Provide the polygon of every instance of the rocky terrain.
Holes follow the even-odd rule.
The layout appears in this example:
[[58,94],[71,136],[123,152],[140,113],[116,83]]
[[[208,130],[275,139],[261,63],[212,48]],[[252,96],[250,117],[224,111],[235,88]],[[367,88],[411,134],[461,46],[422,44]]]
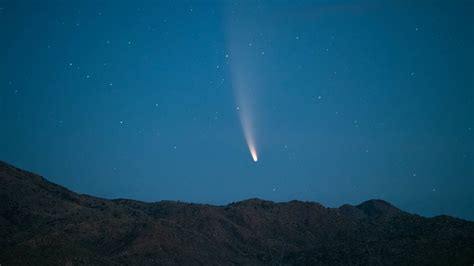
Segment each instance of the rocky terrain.
[[382,200],[370,200],[356,206],[344,205],[338,208],[327,208],[317,203],[296,201],[277,203],[256,199],[251,199],[223,206],[216,206],[166,201],[151,203],[123,199],[109,200],[74,193],[39,176],[0,162],[0,265],[7,265],[103,265],[131,264],[136,265],[227,265],[235,264],[256,265],[474,265],[474,222],[443,216],[428,218],[404,212]]

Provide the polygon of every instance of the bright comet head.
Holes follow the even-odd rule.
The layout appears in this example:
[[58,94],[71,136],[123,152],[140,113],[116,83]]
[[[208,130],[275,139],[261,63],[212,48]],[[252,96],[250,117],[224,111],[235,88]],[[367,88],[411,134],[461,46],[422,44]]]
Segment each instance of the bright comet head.
[[255,163],[256,161],[257,163],[258,159],[257,152],[255,148],[256,147],[248,147],[250,148],[250,152]]

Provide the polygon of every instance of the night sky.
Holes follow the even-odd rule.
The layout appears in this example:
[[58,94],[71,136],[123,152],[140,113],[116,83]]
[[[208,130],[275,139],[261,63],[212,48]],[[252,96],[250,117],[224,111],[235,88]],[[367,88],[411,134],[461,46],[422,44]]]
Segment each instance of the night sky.
[[[76,192],[109,198],[131,198],[144,201],[177,200],[201,203],[223,204],[254,197],[276,201],[309,200],[333,207],[346,203],[355,204],[374,198],[384,199],[405,210],[428,216],[446,214],[474,220],[474,1],[150,1],[0,1],[0,160],[37,173]],[[248,145],[255,147],[259,161],[252,160]]]

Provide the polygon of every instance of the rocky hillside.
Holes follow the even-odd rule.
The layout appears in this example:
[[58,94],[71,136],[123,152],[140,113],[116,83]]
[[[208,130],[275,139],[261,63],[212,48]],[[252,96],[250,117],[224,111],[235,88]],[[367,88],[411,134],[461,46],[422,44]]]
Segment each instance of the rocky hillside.
[[345,205],[338,208],[327,208],[317,203],[296,201],[277,203],[256,199],[251,199],[223,206],[216,206],[166,201],[151,203],[123,199],[109,200],[74,193],[39,176],[0,162],[0,264],[45,265],[107,264],[214,265],[246,264],[255,265],[472,265],[474,261],[474,223],[446,216],[426,218],[404,212],[382,200],[370,200],[357,206]]

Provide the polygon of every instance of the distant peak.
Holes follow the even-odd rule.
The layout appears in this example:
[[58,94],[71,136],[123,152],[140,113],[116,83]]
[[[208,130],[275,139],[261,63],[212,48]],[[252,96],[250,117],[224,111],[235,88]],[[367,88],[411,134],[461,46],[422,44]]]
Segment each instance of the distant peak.
[[384,206],[390,206],[394,207],[388,202],[380,199],[370,199],[358,205],[358,206],[365,205]]
[[377,199],[372,199],[367,201],[366,201],[356,206],[355,207],[363,211],[369,216],[391,215],[395,214],[402,213],[402,211],[389,203],[383,200]]
[[248,199],[236,202],[231,203],[230,205],[265,205],[274,204],[274,202],[273,201],[265,200],[258,198],[251,198],[249,199]]

